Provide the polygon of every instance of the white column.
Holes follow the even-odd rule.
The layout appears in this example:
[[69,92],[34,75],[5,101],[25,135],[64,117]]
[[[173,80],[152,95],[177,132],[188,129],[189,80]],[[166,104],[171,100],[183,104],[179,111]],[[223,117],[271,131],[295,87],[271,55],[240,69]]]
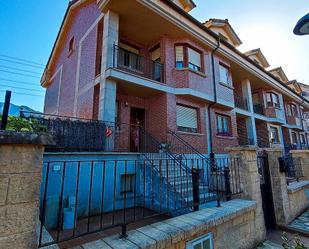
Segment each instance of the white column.
[[108,68],[113,67],[114,59],[117,56],[114,56],[114,45],[118,45],[119,37],[119,15],[111,11],[108,11],[104,17],[103,42],[101,71],[100,88],[100,96],[99,115],[99,119],[104,121],[111,122],[115,122],[116,108],[116,93],[117,85],[116,81],[107,79],[106,80],[105,73]]

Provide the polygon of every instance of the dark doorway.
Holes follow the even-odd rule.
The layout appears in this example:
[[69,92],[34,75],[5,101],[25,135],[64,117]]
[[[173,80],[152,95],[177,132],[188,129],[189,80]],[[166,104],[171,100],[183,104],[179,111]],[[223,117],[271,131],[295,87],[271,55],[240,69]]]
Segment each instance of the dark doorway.
[[269,167],[267,154],[262,151],[257,154],[257,160],[258,170],[260,177],[260,186],[262,198],[262,204],[263,210],[266,229],[275,229],[276,225],[276,221],[274,209],[273,200],[271,181]]
[[144,109],[136,108],[131,107],[130,122],[130,151],[133,152],[138,152],[140,149],[141,142],[141,138],[140,135],[141,135],[139,127],[143,128],[145,124],[145,111]]
[[98,84],[94,87],[93,100],[93,110],[92,119],[94,120],[98,120],[99,116],[99,107],[100,91],[100,84]]

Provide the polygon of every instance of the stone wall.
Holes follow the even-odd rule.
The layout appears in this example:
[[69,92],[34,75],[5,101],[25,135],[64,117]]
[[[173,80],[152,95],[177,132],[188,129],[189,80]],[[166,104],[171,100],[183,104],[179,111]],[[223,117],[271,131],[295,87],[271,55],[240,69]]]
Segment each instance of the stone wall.
[[249,249],[254,248],[260,241],[257,231],[257,225],[256,221],[257,207],[256,202],[252,201],[238,200],[234,200],[223,204],[221,208],[208,208],[195,212],[176,217],[168,220],[152,224],[129,232],[128,237],[124,239],[120,239],[118,235],[106,238],[82,245],[76,248],[83,249],[109,248],[120,249],[130,248],[132,249],[157,248],[176,249],[185,248],[187,242],[211,233],[213,237],[214,248],[226,248]]
[[37,248],[36,228],[39,215],[39,194],[41,179],[41,173],[43,157],[43,143],[48,142],[44,136],[31,133],[26,134],[22,133],[0,132],[0,222],[0,248],[11,249],[28,249]]
[[294,182],[292,183],[287,187],[288,191],[288,196],[290,208],[290,221],[291,221],[303,213],[309,206],[309,181],[302,181],[298,182]]

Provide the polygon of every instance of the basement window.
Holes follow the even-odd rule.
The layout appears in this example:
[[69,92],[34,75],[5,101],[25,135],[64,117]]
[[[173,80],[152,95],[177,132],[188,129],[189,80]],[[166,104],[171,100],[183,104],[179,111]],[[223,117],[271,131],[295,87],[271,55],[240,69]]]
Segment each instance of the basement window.
[[186,249],[213,249],[213,241],[212,234],[210,233],[206,235],[198,238],[189,242],[186,243]]
[[135,179],[136,175],[134,174],[122,174],[121,177],[121,192],[122,194],[129,193],[133,193],[135,184]]

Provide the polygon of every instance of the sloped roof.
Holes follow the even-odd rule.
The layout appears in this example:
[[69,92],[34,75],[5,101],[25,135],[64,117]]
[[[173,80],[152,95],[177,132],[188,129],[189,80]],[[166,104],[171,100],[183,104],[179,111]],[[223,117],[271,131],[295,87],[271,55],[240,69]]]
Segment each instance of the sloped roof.
[[255,49],[245,52],[244,54],[247,56],[255,62],[254,56],[256,56],[258,59],[258,61],[257,61],[262,67],[267,68],[270,66],[270,65],[267,60],[263,53],[262,52],[260,48],[256,49]]
[[[229,19],[220,19],[212,18],[205,22],[204,21],[204,25],[211,30],[215,27],[216,28],[220,28],[225,30],[229,37],[226,37],[230,39],[235,47],[237,47],[242,44],[242,42],[235,31],[230,24],[228,20]],[[218,34],[221,35],[223,34]]]
[[279,67],[275,68],[268,71],[276,77],[280,77],[278,78],[283,81],[285,83],[287,83],[289,80],[285,73],[284,72],[282,68],[283,67]]

